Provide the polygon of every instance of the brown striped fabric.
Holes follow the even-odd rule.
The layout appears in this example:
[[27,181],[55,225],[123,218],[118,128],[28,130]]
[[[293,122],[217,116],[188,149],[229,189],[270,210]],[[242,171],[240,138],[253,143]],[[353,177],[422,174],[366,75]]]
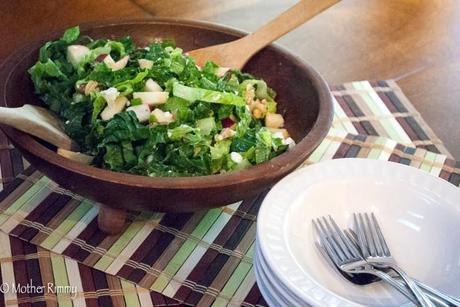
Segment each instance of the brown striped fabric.
[[[15,281],[17,285],[31,285],[37,287],[42,286],[45,288],[43,293],[18,293],[15,299],[8,302],[7,305],[32,306],[58,306],[58,303],[65,305],[66,300],[58,296],[69,297],[74,295],[82,298],[85,302],[86,306],[129,306],[129,301],[124,297],[128,295],[137,295],[134,283],[131,293],[122,287],[120,278],[110,275],[75,262],[82,285],[82,289],[77,290],[76,293],[63,293],[62,295],[46,290],[50,285],[54,285],[56,281],[54,277],[57,274],[66,275],[69,271],[59,271],[59,267],[53,267],[51,260],[57,258],[64,263],[64,257],[39,248],[32,244],[11,236],[8,238],[11,248],[11,257],[7,259],[2,257],[0,260],[3,268],[5,263],[12,264]],[[152,306],[178,306],[179,304],[172,299],[163,296],[157,293],[148,294]],[[0,306],[5,306],[4,297],[0,291]],[[83,306],[80,304],[74,304],[74,306]]]
[[[0,303],[47,304],[72,304],[76,306],[125,306],[146,305],[165,306],[181,304],[207,306],[217,305],[266,306],[251,272],[257,213],[264,195],[209,211],[183,214],[171,214],[131,212],[124,233],[109,237],[97,228],[97,210],[92,203],[73,193],[62,189],[31,167],[20,166],[21,159],[5,139],[0,144],[0,169],[3,179],[0,194],[0,229],[7,234],[8,250],[1,252],[2,281],[30,282],[37,286],[50,282],[78,286],[78,296],[74,299],[65,294],[24,294],[0,296]],[[388,160],[417,167],[433,173],[457,186],[460,186],[460,164],[451,159],[447,150],[392,81],[356,82],[331,87],[335,100],[335,114],[333,127],[324,141],[305,163],[306,165],[327,159],[359,157]],[[12,266],[14,272],[13,276],[9,273]]]
[[[231,274],[242,260],[241,255],[245,254],[255,235],[255,227],[254,220],[263,197],[243,202],[237,211],[233,211],[229,220],[213,242],[213,248],[208,247],[198,264],[187,276],[187,281],[179,288],[174,297],[177,301],[193,305],[197,304],[211,305],[219,291],[225,284]],[[147,287],[151,285],[155,275],[154,265],[169,247],[169,256],[164,256],[170,259],[174,248],[169,243],[175,240],[179,242],[175,248],[179,247],[184,242],[184,238],[172,234],[172,229],[189,233],[204,215],[201,211],[199,215],[185,214],[165,214],[159,224],[169,231],[154,229],[130,258],[130,264],[125,265],[118,271],[117,275],[135,283],[143,284]],[[70,244],[62,254],[84,263],[92,255],[85,246],[94,251],[101,247],[97,245],[109,238],[97,229],[93,218],[84,230],[78,237],[78,242],[83,241],[85,245]],[[359,157],[363,151],[366,156],[369,150],[378,150],[385,151],[385,146],[375,142],[375,137],[346,134],[342,140],[334,139],[339,141],[340,145],[334,153],[333,158]],[[416,163],[420,164],[425,163],[426,150],[421,148],[410,148],[397,143],[392,150],[387,152],[391,161],[407,164]],[[107,289],[108,285],[106,274],[101,272],[105,277],[91,271],[89,267],[82,265],[81,276],[84,281],[84,291],[90,293],[96,292],[99,288]],[[455,185],[460,185],[460,173],[459,164],[450,159],[446,158],[443,163],[430,162],[432,167],[438,167],[442,169],[440,176]],[[39,231],[31,225],[38,220],[45,221],[42,217],[43,210],[39,210],[40,206],[33,210],[27,218],[28,223],[18,225],[10,234],[23,239],[30,239],[27,230]],[[36,271],[18,261],[15,268],[19,273],[17,281],[26,282],[31,274],[39,281]],[[260,294],[255,286],[248,293],[243,305],[249,306],[260,305]],[[106,296],[99,297],[89,296],[85,299],[88,305],[97,305],[109,303]],[[57,203],[60,198],[52,193],[40,203],[48,209],[50,203]],[[12,245],[13,254],[23,254],[23,251]],[[33,300],[33,298],[18,297],[22,300]],[[161,271],[164,266],[157,267],[157,271]],[[59,195],[68,199],[68,195]]]
[[[451,158],[452,157],[441,141],[423,119],[420,114],[412,105],[396,83],[390,79],[386,81],[370,82],[367,81],[347,83],[342,85],[330,87],[336,101],[346,114],[347,118],[343,119],[336,116],[336,121],[345,120],[352,123],[356,131],[346,131],[351,133],[367,135],[382,136],[399,141],[404,145],[423,148],[436,153],[444,154]],[[385,117],[390,118],[394,118],[399,124],[409,139],[405,142],[401,142],[384,127],[381,122]],[[369,106],[374,104],[376,98],[381,102],[386,110],[374,108],[372,111]],[[369,98],[369,96],[376,94],[376,97]]]

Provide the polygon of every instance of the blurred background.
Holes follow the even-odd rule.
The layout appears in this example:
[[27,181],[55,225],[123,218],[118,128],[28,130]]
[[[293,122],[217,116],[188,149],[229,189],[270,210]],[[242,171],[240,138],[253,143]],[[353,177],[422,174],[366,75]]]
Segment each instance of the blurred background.
[[[460,80],[460,1],[454,0],[345,0],[279,40],[278,43],[295,53],[318,69],[330,84],[359,80],[395,79],[411,101],[456,158],[460,159]],[[131,0],[76,0],[72,1],[58,0],[17,0],[13,1],[0,1],[0,36],[2,40],[0,48],[0,60],[4,58],[18,47],[38,38],[46,33],[89,21],[116,20],[121,17],[144,18],[160,16],[202,20],[219,23],[248,31],[254,30],[296,2],[295,0]]]

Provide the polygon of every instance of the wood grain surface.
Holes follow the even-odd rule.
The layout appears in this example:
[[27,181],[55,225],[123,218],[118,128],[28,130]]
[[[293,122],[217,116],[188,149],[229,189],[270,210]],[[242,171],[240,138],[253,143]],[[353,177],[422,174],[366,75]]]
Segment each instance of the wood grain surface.
[[[460,0],[343,0],[342,2],[277,41],[316,67],[324,76],[329,83],[340,83],[355,80],[397,79],[400,86],[428,123],[445,143],[456,159],[460,158]],[[296,2],[295,0],[170,0],[166,1],[156,0],[92,0],[18,0],[14,1],[0,1],[0,33],[2,40],[0,47],[0,60],[22,45],[50,31],[84,22],[127,17],[167,16],[212,21],[250,31],[254,30]]]

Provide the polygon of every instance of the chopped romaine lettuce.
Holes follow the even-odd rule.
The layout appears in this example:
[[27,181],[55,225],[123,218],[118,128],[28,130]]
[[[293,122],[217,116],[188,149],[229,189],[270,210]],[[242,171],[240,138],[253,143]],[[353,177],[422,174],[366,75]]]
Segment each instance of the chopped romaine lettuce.
[[[242,169],[264,162],[286,151],[288,142],[273,135],[264,126],[264,119],[253,116],[251,107],[247,103],[246,92],[250,87],[254,97],[264,103],[268,113],[276,113],[275,93],[264,81],[237,70],[228,70],[208,61],[203,68],[197,67],[193,58],[188,56],[170,40],[153,43],[144,48],[138,48],[130,37],[118,39],[93,39],[81,35],[78,26],[67,30],[60,39],[45,43],[40,50],[37,63],[28,70],[36,92],[44,103],[63,120],[66,132],[79,144],[83,152],[94,157],[93,165],[115,171],[151,176],[188,176],[207,175]],[[104,110],[122,96],[127,104],[106,116]],[[132,107],[147,104],[143,109],[146,116],[149,111],[151,120],[140,123],[138,115]],[[163,98],[152,103],[138,97],[153,97],[153,92]],[[128,59],[127,63],[115,69],[111,65],[121,59]],[[156,84],[155,88],[146,85],[147,80]],[[167,116],[167,120],[158,120],[156,116]],[[142,68],[140,63],[150,63]]]
[[198,120],[197,121],[197,127],[201,130],[202,134],[207,135],[209,135],[216,127],[215,118],[213,117],[207,117],[209,118],[205,118]]
[[173,95],[180,98],[193,102],[198,101],[202,101],[227,105],[244,106],[246,101],[240,96],[230,93],[216,91],[199,88],[188,87],[178,83],[173,84]]

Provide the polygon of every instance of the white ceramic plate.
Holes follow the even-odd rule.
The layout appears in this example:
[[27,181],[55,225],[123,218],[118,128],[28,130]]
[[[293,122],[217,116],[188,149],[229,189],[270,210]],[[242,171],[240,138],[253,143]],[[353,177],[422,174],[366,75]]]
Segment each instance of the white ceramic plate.
[[257,261],[257,259],[254,259],[254,263],[253,265],[254,271],[259,289],[267,304],[271,307],[276,307],[285,305],[278,296],[279,294],[273,288],[268,277],[264,273],[260,267],[260,265]]
[[270,307],[281,306],[301,306],[302,300],[297,297],[271,272],[270,267],[266,264],[265,260],[258,247],[257,242],[256,245],[254,261],[254,268],[259,288]]
[[342,228],[352,227],[352,212],[375,212],[390,249],[398,264],[411,276],[431,286],[456,297],[460,297],[460,190],[449,183],[430,174],[412,167],[390,162],[365,159],[338,159],[316,164],[297,171],[281,180],[269,193],[263,203],[258,216],[257,234],[259,247],[270,269],[294,294],[310,304],[321,306],[339,305],[344,306],[399,306],[410,303],[403,296],[382,282],[364,286],[354,285],[337,274],[321,256],[314,245],[316,238],[310,221],[314,218],[327,215],[333,216]]

